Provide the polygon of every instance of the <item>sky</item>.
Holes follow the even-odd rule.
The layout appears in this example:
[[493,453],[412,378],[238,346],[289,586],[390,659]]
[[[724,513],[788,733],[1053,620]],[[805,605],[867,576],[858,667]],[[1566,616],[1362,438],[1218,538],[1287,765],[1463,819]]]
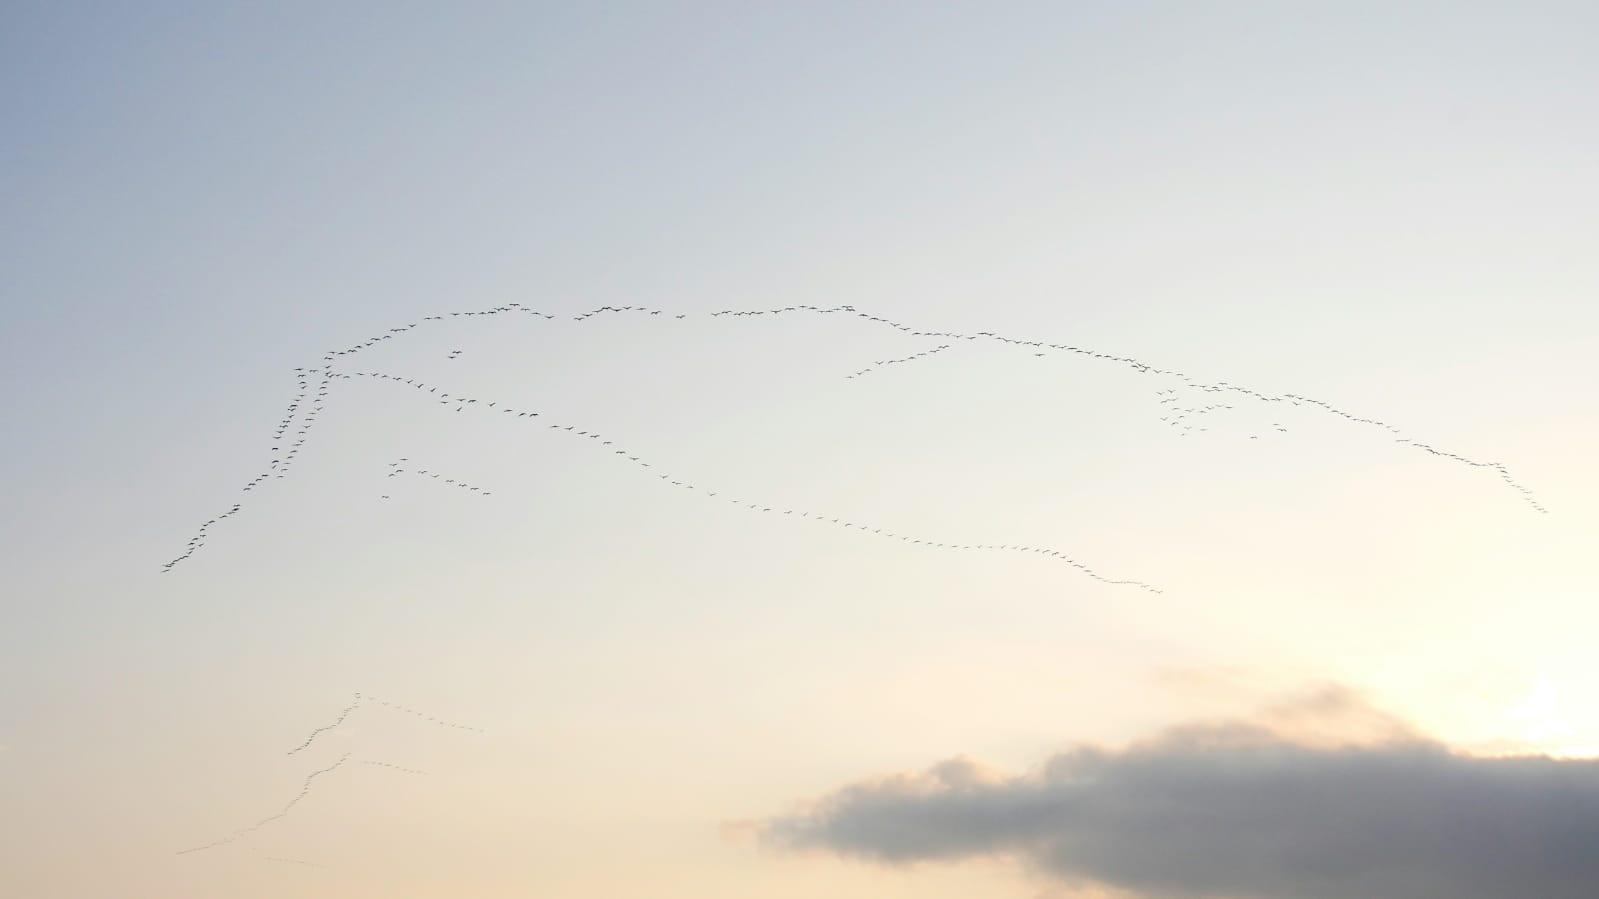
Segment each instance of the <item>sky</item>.
[[0,894],[53,899],[661,897],[1113,899],[1588,896],[1599,886],[1599,724],[1592,549],[1599,540],[1599,305],[1594,236],[1599,170],[1592,4],[1541,2],[822,3],[8,3],[0,14],[0,374],[8,386],[0,511]]

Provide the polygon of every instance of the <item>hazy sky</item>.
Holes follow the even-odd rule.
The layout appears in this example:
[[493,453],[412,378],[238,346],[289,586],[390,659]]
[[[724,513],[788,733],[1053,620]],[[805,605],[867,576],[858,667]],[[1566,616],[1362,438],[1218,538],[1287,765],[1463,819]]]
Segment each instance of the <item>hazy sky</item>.
[[0,894],[37,899],[668,897],[1291,899],[1595,895],[1599,796],[1594,546],[1599,544],[1599,258],[1592,251],[1599,205],[1598,10],[1586,3],[12,3],[0,13],[0,272],[7,395],[0,691]]

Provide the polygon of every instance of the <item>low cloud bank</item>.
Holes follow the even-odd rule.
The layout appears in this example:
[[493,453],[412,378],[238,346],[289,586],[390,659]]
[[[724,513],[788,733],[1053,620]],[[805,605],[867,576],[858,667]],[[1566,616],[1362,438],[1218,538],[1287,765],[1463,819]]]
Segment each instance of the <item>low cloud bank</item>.
[[[764,821],[758,830],[766,845],[791,850],[814,850],[894,864],[1005,855],[1016,857],[1064,884],[1097,883],[1152,897],[1248,897],[1252,899],[1486,899],[1591,899],[1599,894],[1599,760],[1466,756],[1394,726],[1361,743],[1302,739],[1266,722],[1189,726],[1120,750],[1082,748],[1052,757],[1035,773],[1006,776],[964,759],[947,760],[920,774],[895,776],[849,785],[794,814]],[[1353,707],[1345,694],[1328,693],[1315,701],[1341,713]]]

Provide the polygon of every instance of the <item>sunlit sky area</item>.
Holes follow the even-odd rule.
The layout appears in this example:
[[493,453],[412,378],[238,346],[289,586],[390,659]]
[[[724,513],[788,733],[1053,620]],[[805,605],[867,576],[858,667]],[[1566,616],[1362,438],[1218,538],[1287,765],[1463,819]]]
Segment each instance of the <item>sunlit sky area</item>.
[[22,899],[484,899],[653,896],[668,899],[1482,899],[1599,896],[1599,573],[1599,254],[1593,253],[1599,197],[1599,5],[1549,2],[817,2],[725,3],[9,2],[0,13],[0,371],[7,387],[0,512],[0,896]]

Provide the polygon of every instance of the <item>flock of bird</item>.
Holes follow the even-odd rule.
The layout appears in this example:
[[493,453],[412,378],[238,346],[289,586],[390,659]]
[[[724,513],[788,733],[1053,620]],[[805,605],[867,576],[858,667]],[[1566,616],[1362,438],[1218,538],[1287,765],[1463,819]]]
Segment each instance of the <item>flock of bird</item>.
[[[406,474],[434,479],[446,484],[477,493],[483,496],[491,496],[491,492],[463,481],[446,477],[440,473],[430,471],[422,469],[408,469],[401,467],[400,463],[408,461],[405,457],[389,464],[390,470],[385,477],[391,478]],[[382,499],[390,499],[391,495],[385,494]]]
[[[547,422],[545,428],[596,442],[600,446],[614,447],[610,453],[650,472],[658,479],[676,488],[699,493],[745,509],[826,523],[901,542],[949,550],[978,551],[1005,551],[1032,554],[1064,562],[1092,579],[1113,585],[1131,586],[1157,594],[1163,592],[1158,588],[1140,581],[1107,577],[1085,564],[1056,549],[1018,544],[964,543],[940,541],[901,533],[885,528],[801,509],[786,509],[701,488],[668,473],[658,471],[653,464],[628,450],[617,446],[598,432],[578,429],[575,425]],[[352,378],[371,378],[390,381],[458,401],[467,406],[521,419],[542,417],[539,412],[520,409],[494,401],[480,404],[477,399],[458,396],[421,381],[381,372],[356,371],[337,375]]]
[[206,844],[181,850],[175,854],[182,856],[230,844],[284,817],[309,794],[312,784],[320,777],[342,767],[350,759],[350,753],[346,753],[330,766],[311,772],[305,779],[298,793],[292,798],[277,812],[267,816],[222,838]]
[[363,698],[358,692],[353,702],[339,713],[336,719],[329,724],[315,729],[308,735],[302,743],[285,753],[291,756],[306,749],[323,733],[335,729],[340,725],[362,704]]
[[846,379],[855,379],[887,366],[912,362],[918,359],[925,358],[952,348],[953,344],[942,344],[932,348],[900,358],[885,360],[874,361],[873,364],[845,376]]
[[360,707],[370,704],[421,719],[442,727],[480,734],[485,733],[481,728],[450,722],[406,706],[359,692],[354,694],[353,700],[331,723],[314,729],[299,745],[284,754],[293,755],[306,749],[322,734],[335,729],[341,725]]
[[382,761],[374,760],[362,760],[360,764],[377,767],[381,767],[387,769],[415,775],[426,775],[428,772],[401,766]]
[[[277,811],[212,842],[178,851],[177,855],[186,855],[231,844],[285,817],[310,794],[313,784],[321,777],[341,768],[351,761],[352,753],[347,752],[329,766],[310,772],[305,778],[298,792]],[[480,734],[485,733],[481,728],[450,722],[398,703],[361,693],[355,693],[353,702],[339,713],[333,722],[315,729],[297,746],[285,754],[292,756],[308,748],[319,736],[340,726],[361,706],[371,704],[428,721],[441,727]],[[380,760],[363,759],[354,761],[358,764],[413,775],[424,775],[428,772]],[[294,859],[274,858],[268,860],[296,863],[303,863]]]
[[[1214,413],[1237,410],[1236,405],[1221,403],[1213,403],[1190,406],[1177,405],[1182,400],[1177,394],[1177,390],[1174,388],[1156,392],[1159,404],[1167,407],[1168,415],[1160,416],[1159,420],[1179,432],[1177,436],[1186,437],[1189,433],[1209,431],[1208,427],[1185,423],[1190,419],[1199,420]],[[1271,424],[1277,431],[1286,433],[1287,429],[1277,422]],[[1250,439],[1258,439],[1258,435],[1250,435]]]
[[[297,390],[271,435],[270,457],[265,468],[244,484],[241,492],[250,494],[270,478],[284,478],[304,449],[336,383],[363,380],[403,387],[462,413],[471,412],[517,420],[577,438],[675,488],[751,511],[847,529],[858,533],[941,550],[1021,553],[1058,561],[1097,581],[1159,593],[1161,589],[1140,581],[1109,577],[1056,548],[1018,544],[952,542],[913,535],[818,511],[784,507],[694,484],[661,470],[634,451],[620,446],[598,431],[548,419],[539,411],[514,407],[496,399],[466,396],[417,378],[346,365],[354,355],[431,323],[452,319],[525,315],[549,321],[565,318],[580,322],[608,315],[663,316],[663,310],[637,306],[604,306],[572,316],[557,316],[512,303],[487,309],[426,316],[345,348],[327,352],[316,367],[294,368]],[[1136,359],[1065,344],[1005,337],[991,332],[962,333],[918,329],[847,306],[796,305],[762,310],[720,310],[703,318],[767,317],[802,314],[837,316],[941,342],[909,356],[880,360],[844,376],[853,380],[889,366],[906,364],[951,351],[962,342],[986,341],[1030,350],[1036,357],[1056,352],[1084,356],[1167,380],[1155,394],[1161,421],[1183,437],[1208,431],[1210,417],[1238,410],[1229,398],[1309,408],[1385,433],[1395,441],[1447,461],[1491,471],[1540,513],[1547,511],[1502,463],[1477,460],[1415,440],[1386,422],[1350,413],[1322,400],[1290,393],[1272,394],[1224,382],[1206,383],[1179,371],[1162,369]],[[443,728],[482,733],[481,729],[445,720],[378,697],[360,693],[331,722],[313,729],[286,756],[303,753],[365,706],[382,708],[421,719]],[[178,851],[183,856],[234,843],[289,815],[310,793],[317,780],[353,762],[350,752],[306,775],[297,793],[275,812],[210,843]],[[201,524],[179,555],[164,564],[162,571],[170,571],[203,548],[217,524],[242,512],[242,500]],[[480,487],[427,469],[409,467],[409,458],[390,462],[387,477],[419,476],[486,497],[492,493]],[[376,759],[357,759],[352,763],[415,776],[426,772]],[[323,867],[316,862],[266,855],[268,862]],[[672,313],[670,320],[680,322],[703,316]],[[1275,432],[1289,431],[1279,422],[1270,423]],[[455,360],[463,354],[456,348],[445,358]]]
[[[1130,368],[1142,374],[1175,380],[1177,384],[1156,393],[1169,412],[1161,419],[1183,436],[1208,430],[1198,422],[1205,416],[1235,408],[1227,402],[1202,402],[1206,394],[1246,398],[1262,403],[1308,407],[1388,434],[1396,442],[1455,463],[1492,471],[1538,512],[1547,512],[1530,490],[1517,481],[1502,463],[1477,460],[1418,441],[1387,422],[1350,413],[1322,400],[1291,393],[1271,394],[1222,381],[1208,384],[1180,371],[1163,369],[1137,359],[1066,344],[1014,338],[988,332],[965,333],[919,329],[845,305],[829,307],[794,305],[769,309],[717,311],[703,315],[707,318],[770,317],[789,315],[841,316],[920,338],[947,341],[905,358],[885,360],[845,376],[853,379],[884,366],[906,363],[950,350],[959,341],[985,341],[1032,350],[1035,356],[1053,352],[1079,355]],[[342,366],[350,357],[435,321],[521,315],[552,321],[562,317],[513,303],[485,309],[426,316],[355,344],[325,353],[319,366],[295,369],[298,390],[272,435],[271,457],[265,469],[243,485],[242,492],[249,493],[271,477],[283,478],[301,452],[325,406],[333,384],[359,378],[385,381],[411,388],[460,412],[481,411],[522,419],[540,418],[540,413],[451,393],[442,387],[399,375],[372,371],[353,371]],[[617,448],[611,451],[676,487],[693,490],[751,510],[825,522],[869,534],[942,549],[1016,551],[1058,559],[1097,580],[1159,592],[1156,588],[1138,581],[1108,578],[1056,549],[1013,544],[955,543],[904,534],[811,511],[779,508],[767,503],[722,496],[659,472],[635,453]],[[217,524],[242,512],[242,501],[201,524],[181,553],[161,568],[168,572],[203,548]],[[604,306],[568,317],[577,322],[607,315],[663,316],[663,310],[640,306]],[[601,447],[614,445],[597,433],[566,424],[548,423],[546,428],[585,437]],[[673,322],[702,316],[681,313],[670,315]],[[478,493],[488,493],[470,485],[458,485]],[[1277,432],[1288,430],[1274,421]]]
[[418,718],[444,728],[479,734],[485,734],[484,729],[477,727],[448,721],[403,705],[366,694],[356,693],[355,698],[358,703],[373,703],[385,709]]

